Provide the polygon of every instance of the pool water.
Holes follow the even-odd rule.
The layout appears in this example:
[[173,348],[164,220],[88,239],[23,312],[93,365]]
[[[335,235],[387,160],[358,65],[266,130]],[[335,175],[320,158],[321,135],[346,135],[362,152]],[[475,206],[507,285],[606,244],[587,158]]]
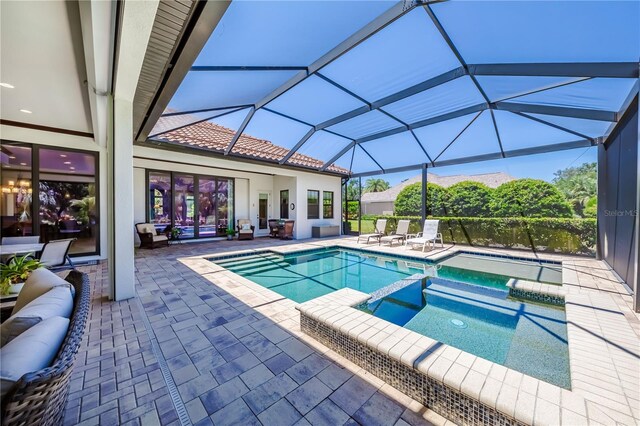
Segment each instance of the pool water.
[[534,262],[520,261],[516,267],[504,261],[505,266],[495,259],[484,256],[459,254],[446,259],[437,264],[431,262],[386,256],[353,250],[330,248],[311,252],[283,255],[271,252],[261,253],[254,255],[212,261],[225,268],[297,302],[301,303],[346,287],[367,293],[371,293],[397,281],[417,273],[499,289],[506,289],[506,284],[511,277],[524,278],[539,281],[536,276],[548,278],[539,272],[541,268],[547,270],[551,269]]
[[420,280],[372,303],[364,303],[360,309],[393,323],[478,356],[556,385],[569,389],[570,383],[566,320],[563,308],[520,301],[510,298],[507,291],[435,278]]
[[[510,298],[506,284],[512,277],[551,283],[561,280],[561,269],[559,265],[460,253],[436,263],[399,257],[384,256],[362,251],[337,248],[329,248],[285,255],[267,252],[233,258],[211,259],[215,263],[285,297],[301,303],[346,287],[373,295],[371,301],[362,305],[360,309],[391,322],[481,357],[565,388],[570,386],[566,322],[563,308],[525,302]],[[415,280],[416,275],[430,277]]]

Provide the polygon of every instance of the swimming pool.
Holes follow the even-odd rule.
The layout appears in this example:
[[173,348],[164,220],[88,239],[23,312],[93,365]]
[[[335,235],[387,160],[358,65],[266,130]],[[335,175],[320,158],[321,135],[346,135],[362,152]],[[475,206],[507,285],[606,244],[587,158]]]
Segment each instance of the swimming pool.
[[361,305],[359,309],[398,325],[478,356],[556,385],[569,389],[570,382],[566,319],[563,308],[520,301],[509,297],[509,291],[435,278],[425,279],[417,281],[372,302]]
[[373,295],[369,301],[358,308],[380,318],[486,359],[565,388],[570,388],[566,322],[564,308],[520,301],[510,297],[506,284],[512,278],[551,283],[561,282],[561,266],[552,262],[534,262],[521,259],[509,259],[466,253],[460,253],[435,263],[408,257],[382,255],[366,251],[333,247],[284,255],[266,251],[238,257],[209,259],[213,262],[285,297],[301,303],[346,287]]
[[475,254],[463,253],[452,256],[437,263],[405,257],[389,256],[358,250],[338,248],[329,248],[283,255],[268,251],[237,257],[218,259],[214,258],[210,260],[231,271],[297,302],[301,303],[346,287],[367,293],[371,293],[394,282],[418,273],[465,283],[506,290],[506,283],[512,278],[517,278],[550,283],[559,283],[561,279],[561,270],[559,265],[512,259],[501,259]]

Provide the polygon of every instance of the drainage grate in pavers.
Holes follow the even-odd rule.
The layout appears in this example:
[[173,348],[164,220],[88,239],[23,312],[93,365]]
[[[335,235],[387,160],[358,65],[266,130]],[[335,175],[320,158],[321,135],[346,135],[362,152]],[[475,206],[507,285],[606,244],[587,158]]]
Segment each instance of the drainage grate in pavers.
[[192,423],[188,414],[186,408],[171,374],[169,367],[161,351],[144,308],[138,295],[136,299],[138,306],[141,311],[141,316],[148,334],[150,338],[152,349],[157,360],[171,399],[179,419],[181,426],[192,426]]

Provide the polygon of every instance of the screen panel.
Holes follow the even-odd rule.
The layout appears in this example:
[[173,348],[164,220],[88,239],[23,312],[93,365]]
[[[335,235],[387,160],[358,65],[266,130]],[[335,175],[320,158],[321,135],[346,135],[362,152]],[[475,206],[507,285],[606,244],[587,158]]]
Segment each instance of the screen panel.
[[475,113],[416,129],[414,129],[414,132],[433,161],[444,149],[479,113]]
[[426,155],[410,132],[405,132],[361,144],[373,158],[385,169],[400,167],[412,164],[425,163],[429,161]]
[[388,130],[402,126],[402,124],[379,111],[373,110],[366,113],[329,127],[328,129],[345,136],[356,139],[380,132]]
[[169,103],[169,108],[178,111],[188,111],[221,107],[229,107],[254,104],[293,77],[298,71],[190,71]]
[[608,1],[604,2],[584,1],[483,1],[479,2],[463,1],[451,1],[429,5],[467,63],[529,63],[542,62],[546,63],[589,62],[636,62],[640,54],[640,38],[637,31],[640,26],[640,1]]
[[637,81],[636,79],[606,78],[595,78],[572,84],[555,88],[540,92],[519,97],[514,98],[509,102],[558,106],[567,106],[586,109],[592,109],[619,112]]
[[316,76],[312,75],[268,104],[267,107],[282,113],[315,125],[332,118],[365,105],[363,102]]
[[292,148],[311,128],[303,124],[264,110],[257,110],[247,126],[243,134],[268,141],[275,145],[286,148]]
[[505,151],[548,145],[579,140],[581,138],[575,135],[515,114],[510,112],[502,111],[494,111],[496,123],[500,136],[503,147]]
[[499,101],[508,98],[525,95],[534,91],[549,89],[559,85],[580,81],[584,78],[572,77],[543,77],[521,76],[486,76],[478,75],[476,79],[491,101]]
[[483,111],[477,119],[464,131],[460,137],[453,142],[435,161],[443,161],[496,153],[500,153],[500,147],[493,124],[490,111]]
[[612,122],[581,119],[571,117],[567,117],[538,114],[526,114],[534,117],[586,135],[594,138],[597,137],[604,136],[610,127]]
[[323,164],[333,158],[337,153],[351,142],[350,140],[332,134],[324,131],[317,131],[309,138],[297,152],[302,155],[308,156],[315,159],[320,160]]
[[197,59],[194,65],[275,66],[305,66],[310,64],[388,9],[394,5],[394,1],[234,1],[230,5]]
[[321,72],[328,77],[338,82],[360,96],[372,102],[460,66],[459,62],[440,35],[422,7],[418,7],[354,48],[350,52],[323,68]]
[[382,108],[406,123],[414,123],[421,120],[441,115],[467,107],[479,104],[484,103],[484,99],[481,94],[477,89],[470,77],[464,76],[449,82],[388,105]]

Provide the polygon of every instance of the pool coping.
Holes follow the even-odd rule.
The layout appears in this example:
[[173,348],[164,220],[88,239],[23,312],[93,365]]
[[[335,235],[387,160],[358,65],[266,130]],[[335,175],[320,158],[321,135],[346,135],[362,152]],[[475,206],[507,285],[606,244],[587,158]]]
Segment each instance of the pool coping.
[[[639,423],[640,417],[638,382],[640,384],[638,339],[633,329],[624,319],[624,313],[609,293],[565,283],[565,263],[563,262],[563,287],[568,333],[572,392],[533,378],[539,382],[535,389],[523,374],[512,370],[507,381],[506,367],[483,360],[496,366],[493,379],[497,381],[487,380],[483,387],[490,382],[499,397],[500,392],[512,393],[514,389],[528,394],[528,402],[540,402],[540,416],[557,413],[564,424],[609,424],[613,423],[632,424]],[[271,252],[279,254],[289,254],[315,251],[319,248],[334,247],[360,250],[375,255],[398,255],[376,250],[356,248],[340,241],[333,241],[326,245],[308,244],[267,249],[253,249],[230,252],[224,256],[207,255],[183,258],[179,260],[213,283],[295,333],[299,333],[300,321],[295,302],[236,274],[208,260],[255,254],[261,252]],[[423,253],[414,256],[400,255],[414,260],[426,261]],[[524,401],[520,404],[511,397],[515,416],[516,405],[527,406]],[[484,254],[467,250],[459,250],[473,254]],[[494,366],[490,364],[488,373],[494,370]],[[540,260],[523,257],[517,257],[526,260]],[[316,348],[327,350],[322,344]]]

